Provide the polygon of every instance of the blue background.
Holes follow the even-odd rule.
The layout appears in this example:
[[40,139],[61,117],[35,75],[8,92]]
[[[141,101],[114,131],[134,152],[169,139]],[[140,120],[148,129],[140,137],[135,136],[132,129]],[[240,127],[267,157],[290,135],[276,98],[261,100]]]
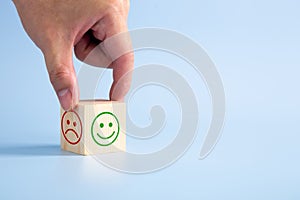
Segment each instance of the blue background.
[[[274,0],[233,0],[223,1],[219,0],[203,1],[190,0],[184,1],[174,0],[162,1],[157,0],[147,1],[131,1],[131,9],[129,17],[129,29],[144,27],[158,27],[172,29],[187,35],[203,46],[216,64],[223,80],[227,99],[227,118],[221,139],[211,155],[203,160],[197,160],[209,117],[203,111],[203,127],[188,152],[172,166],[154,173],[139,175],[123,174],[102,166],[90,157],[79,156],[61,151],[59,145],[59,104],[49,82],[42,55],[25,33],[11,1],[0,1],[0,40],[1,44],[0,51],[1,64],[0,81],[1,96],[0,101],[0,199],[51,199],[60,198],[69,199],[118,198],[145,199],[184,199],[299,199],[300,171],[300,146],[299,113],[300,109],[299,80],[300,24],[299,1],[295,0],[278,1]],[[136,65],[150,60],[146,53],[137,54]],[[145,149],[139,146],[138,140],[131,148],[136,151],[144,151],[155,150],[151,144]],[[210,104],[205,91],[201,107],[206,108]],[[167,63],[170,57],[158,56]],[[76,61],[76,70],[81,64]]]

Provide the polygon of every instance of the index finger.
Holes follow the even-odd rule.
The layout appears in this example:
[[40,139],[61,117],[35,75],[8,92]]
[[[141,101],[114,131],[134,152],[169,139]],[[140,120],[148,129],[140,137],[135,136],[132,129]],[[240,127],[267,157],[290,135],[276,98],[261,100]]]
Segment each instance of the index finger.
[[[127,30],[127,26],[125,21],[122,23],[114,21],[116,23],[110,24],[112,26],[106,28],[106,36],[104,40],[100,45],[103,53],[108,57],[111,63],[108,67],[113,69],[113,82],[110,91],[110,100],[118,101],[122,101],[130,88],[132,77],[132,73],[134,65],[134,55],[132,47],[130,35]],[[94,35],[98,36],[99,29],[94,30]]]
[[118,58],[112,63],[113,73],[113,81],[112,86],[110,92],[110,99],[116,101],[123,101],[123,100],[125,96],[128,92],[130,88],[134,63],[134,56],[133,52],[130,52]]

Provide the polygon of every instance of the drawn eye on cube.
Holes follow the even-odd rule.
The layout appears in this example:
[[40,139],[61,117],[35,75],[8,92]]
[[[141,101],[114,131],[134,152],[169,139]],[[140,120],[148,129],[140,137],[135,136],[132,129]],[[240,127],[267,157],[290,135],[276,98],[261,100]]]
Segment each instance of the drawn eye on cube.
[[120,128],[119,120],[118,119],[113,113],[109,112],[102,112],[95,117],[92,123],[91,130],[91,135],[93,139],[98,145],[103,146],[108,146],[114,143],[118,137],[119,136]]
[[125,103],[113,101],[99,101],[80,101],[78,105],[74,110],[68,111],[63,111],[61,108],[61,148],[64,150],[84,155],[95,154],[100,154],[113,152],[126,151],[126,137],[125,133],[126,123],[125,119],[126,113]]
[[74,111],[65,111],[62,116],[61,119],[61,131],[64,138],[69,144],[74,145],[78,144],[80,142],[82,135],[82,123],[80,118],[78,114]]

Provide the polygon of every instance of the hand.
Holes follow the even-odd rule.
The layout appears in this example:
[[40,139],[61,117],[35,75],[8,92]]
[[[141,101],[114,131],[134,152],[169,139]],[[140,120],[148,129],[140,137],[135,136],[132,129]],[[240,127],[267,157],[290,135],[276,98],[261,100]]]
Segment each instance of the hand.
[[[13,0],[25,30],[33,41],[43,52],[50,80],[57,94],[59,100],[63,109],[68,110],[76,106],[79,100],[79,91],[76,77],[73,65],[73,47],[77,57],[83,61],[86,57],[99,43],[116,34],[127,31],[127,19],[129,8],[129,0],[35,0]],[[128,91],[131,80],[131,76],[127,76],[127,78],[123,78],[126,73],[131,71],[133,67],[133,53],[127,53],[112,62],[110,66],[113,70],[113,83],[110,92],[110,100],[122,100]],[[116,92],[113,92],[117,84],[121,86]]]

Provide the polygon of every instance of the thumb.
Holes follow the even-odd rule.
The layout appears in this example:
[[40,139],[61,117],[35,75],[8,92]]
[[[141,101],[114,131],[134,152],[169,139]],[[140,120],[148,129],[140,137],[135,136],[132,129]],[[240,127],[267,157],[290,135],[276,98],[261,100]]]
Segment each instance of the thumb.
[[69,110],[73,108],[77,105],[79,97],[78,86],[73,64],[72,49],[72,45],[67,46],[63,47],[58,44],[56,47],[43,51],[47,68],[49,75],[50,81],[58,97],[59,101],[61,105],[64,110]]

